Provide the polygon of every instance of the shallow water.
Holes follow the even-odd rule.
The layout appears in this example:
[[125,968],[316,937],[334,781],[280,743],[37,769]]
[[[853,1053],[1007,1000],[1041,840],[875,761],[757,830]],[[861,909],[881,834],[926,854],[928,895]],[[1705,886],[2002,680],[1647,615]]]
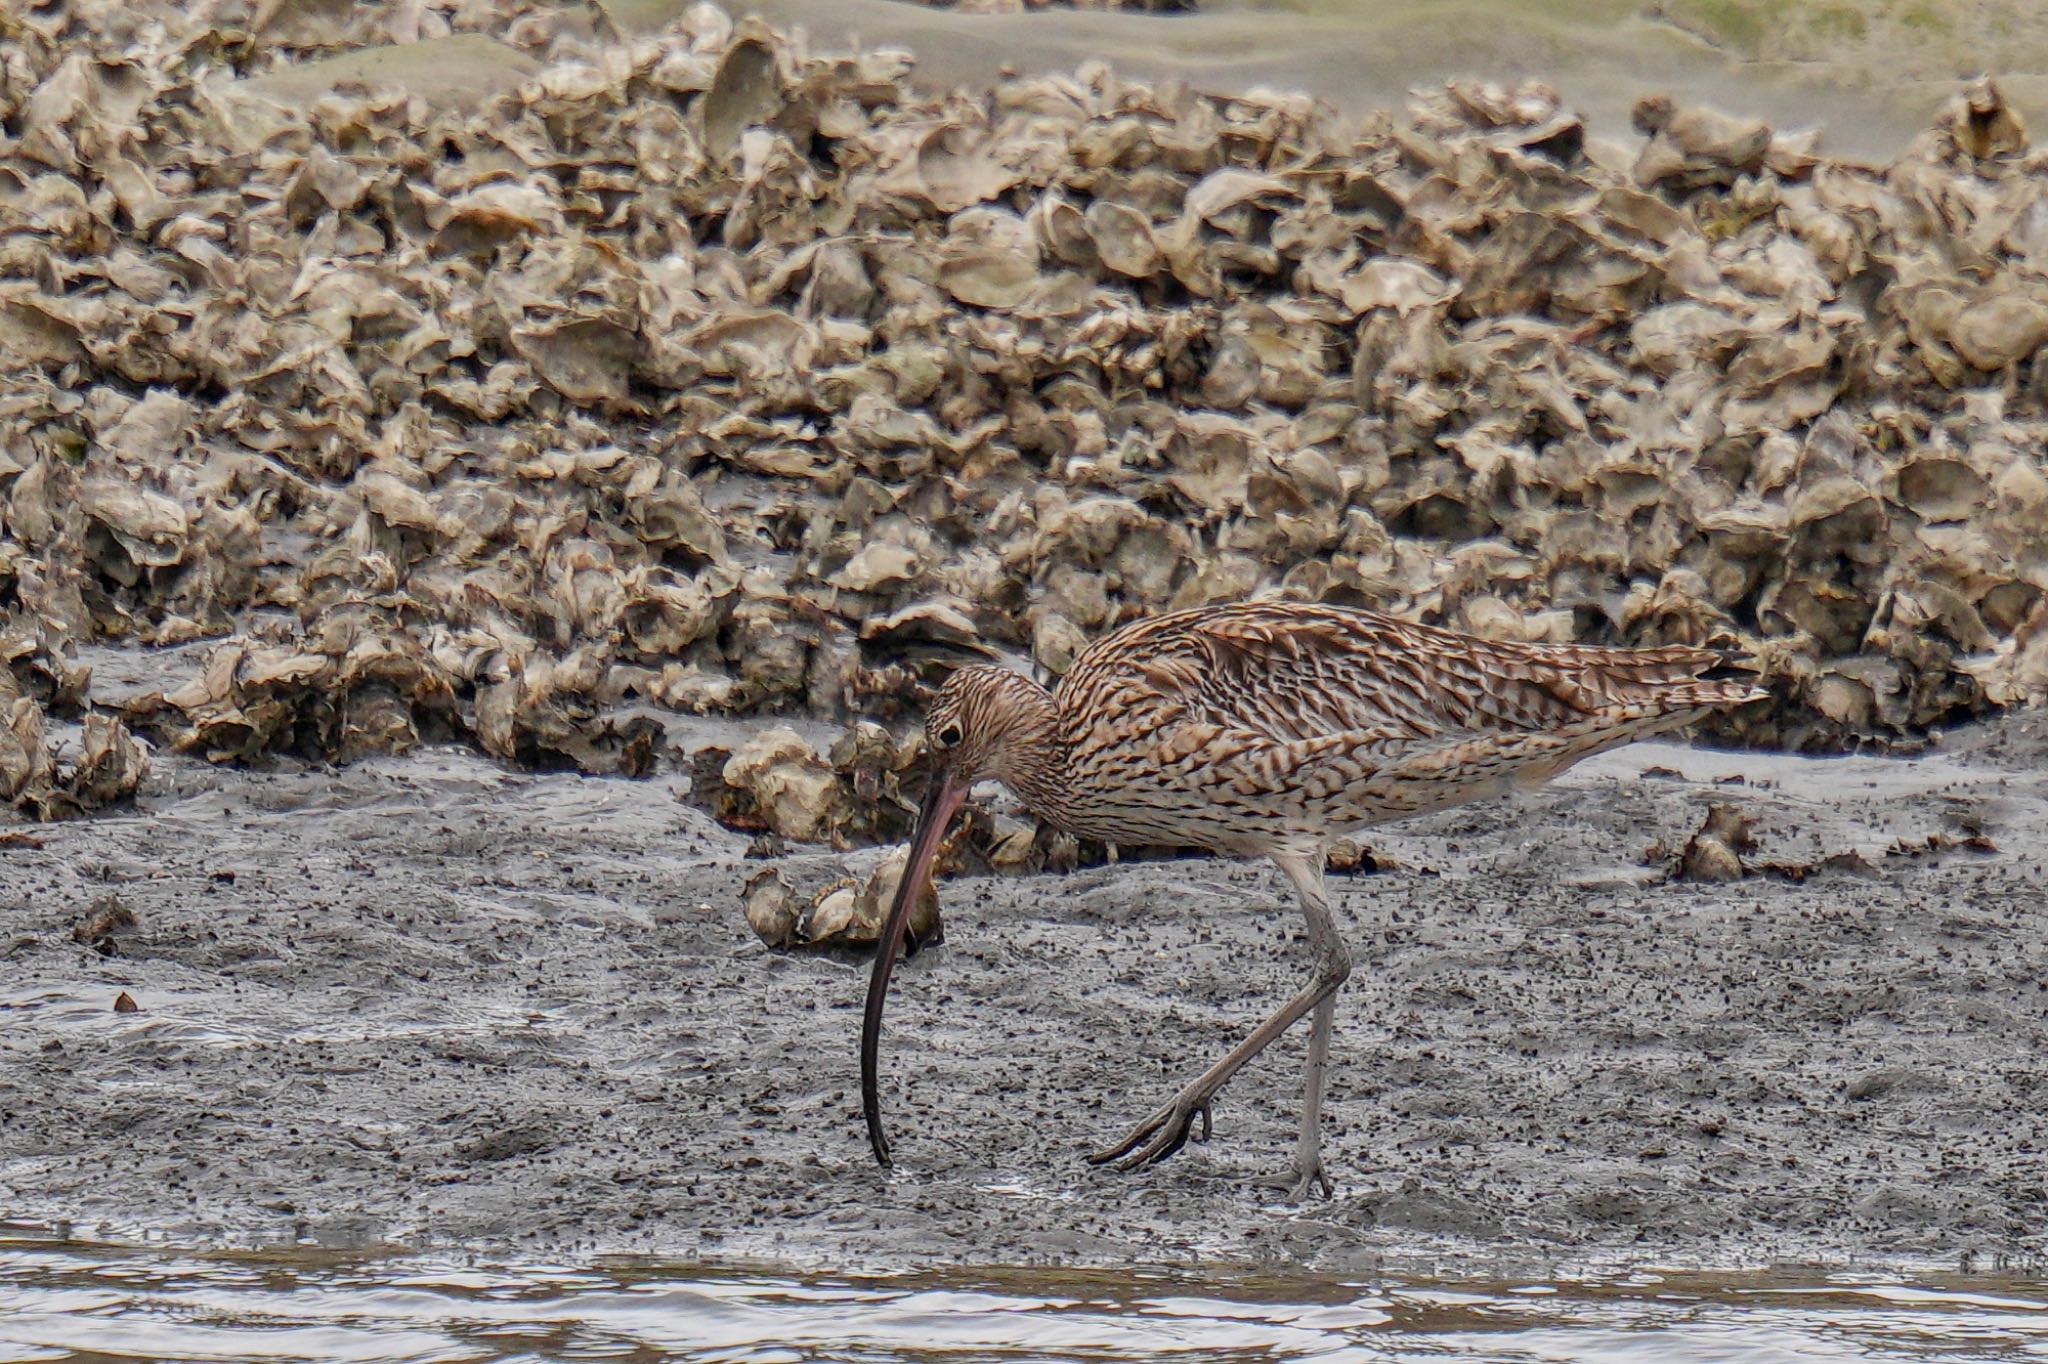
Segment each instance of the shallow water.
[[1986,1276],[1918,1280],[1848,1275],[1633,1273],[1550,1283],[1443,1283],[1397,1276],[1376,1280],[1162,1271],[989,1270],[883,1276],[796,1274],[617,1262],[507,1265],[464,1260],[290,1252],[227,1253],[0,1239],[0,1364],[134,1360],[391,1362],[395,1364],[562,1360],[699,1361],[1156,1361],[1582,1361],[1586,1364],[1790,1364],[1794,1361],[2002,1361],[2048,1357],[2048,1283]]

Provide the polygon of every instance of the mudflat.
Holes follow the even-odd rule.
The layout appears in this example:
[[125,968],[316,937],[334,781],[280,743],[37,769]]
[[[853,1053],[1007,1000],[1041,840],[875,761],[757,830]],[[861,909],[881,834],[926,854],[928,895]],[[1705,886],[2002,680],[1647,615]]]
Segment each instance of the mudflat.
[[[330,767],[232,771],[161,756],[135,813],[5,832],[0,999],[0,1209],[88,1233],[201,1241],[617,1251],[847,1268],[932,1263],[1280,1261],[1337,1269],[1425,1257],[1716,1264],[2027,1258],[2040,1249],[2048,1079],[2048,915],[2039,850],[2048,827],[2048,720],[2023,713],[1952,735],[1917,758],[1795,758],[1647,743],[1588,762],[1542,792],[1389,826],[1370,842],[1380,873],[1332,879],[1357,971],[1341,995],[1325,1144],[1337,1197],[1292,1208],[1250,1181],[1285,1164],[1299,1104],[1301,1037],[1286,1038],[1223,1092],[1212,1140],[1138,1175],[1101,1172],[1083,1160],[1260,1020],[1306,971],[1297,921],[1277,872],[1199,858],[941,885],[948,940],[900,969],[884,1041],[885,1100],[901,1166],[891,1175],[872,1166],[859,1118],[855,1041],[865,962],[761,947],[737,908],[747,842],[677,799],[674,781],[518,774],[454,748]],[[1756,820],[1747,877],[1714,885],[1665,878],[1677,851],[1716,801]],[[136,917],[94,947],[73,930],[109,894]]]
[[[763,948],[740,913],[750,842],[678,798],[693,746],[728,748],[793,714],[908,722],[915,673],[984,644],[1056,672],[1087,638],[1146,611],[1268,592],[1374,604],[1508,637],[1746,641],[1778,692],[1739,735],[1760,746],[1915,745],[1927,726],[2048,696],[2041,641],[2043,215],[2019,113],[2048,59],[2018,0],[1958,36],[1931,9],[1714,5],[1591,8],[1217,5],[1199,16],[965,16],[902,5],[758,0],[810,47],[664,0],[431,35],[412,11],[279,12],[340,36],[192,38],[38,15],[17,268],[0,340],[14,381],[0,566],[9,802],[77,822],[0,824],[0,1215],[108,1236],[769,1260],[783,1267],[1210,1260],[1331,1268],[1424,1257],[1700,1263],[2029,1260],[2039,1249],[2048,1178],[2043,1113],[2043,718],[2013,711],[1909,756],[1793,757],[1645,745],[1586,765],[1546,792],[1389,827],[1335,894],[1358,966],[1342,996],[1325,1146],[1337,1197],[1295,1208],[1250,1182],[1286,1161],[1298,1111],[1302,1038],[1273,1049],[1225,1091],[1214,1139],[1136,1176],[1084,1163],[1296,989],[1307,967],[1289,894],[1269,869],[1193,858],[944,886],[949,942],[899,972],[885,1043],[886,1101],[901,1168],[876,1171],[859,1120],[855,1051],[865,961]],[[1226,90],[1268,80],[1364,110],[1449,74],[1554,80],[1563,96],[1437,89],[1356,142],[1291,103],[1013,81],[986,102],[925,101],[931,87],[1102,57],[1126,74]],[[1590,143],[1653,89],[1791,126],[1819,120],[1889,157],[1982,62],[2001,82],[1882,176],[1740,122],[1666,121],[1643,146]],[[1711,885],[1671,874],[1716,803],[1755,835]],[[882,856],[801,846],[786,859],[809,885]],[[117,195],[76,189],[79,150],[105,154]],[[869,56],[812,62],[859,29]],[[202,72],[209,43],[254,65]],[[917,49],[914,81],[875,44]]]
[[[1606,136],[1626,136],[1630,106],[1643,96],[1665,93],[1794,129],[1819,127],[1834,154],[1888,160],[1931,121],[1961,79],[1995,73],[2011,96],[2030,111],[2048,103],[2048,20],[2027,0],[1999,0],[1966,8],[1859,0],[1769,3],[1746,0],[1602,0],[1566,5],[1506,0],[1207,0],[1192,14],[1166,15],[1053,8],[1010,14],[963,13],[900,0],[748,0],[731,8],[810,35],[821,51],[846,43],[901,47],[916,54],[919,84],[930,89],[988,86],[1001,71],[1066,72],[1091,59],[1105,61],[1126,78],[1180,81],[1204,92],[1231,93],[1255,87],[1306,92],[1351,115],[1403,105],[1414,91],[1454,78],[1547,81]],[[607,8],[632,28],[655,30],[689,8],[687,0],[617,0]]]

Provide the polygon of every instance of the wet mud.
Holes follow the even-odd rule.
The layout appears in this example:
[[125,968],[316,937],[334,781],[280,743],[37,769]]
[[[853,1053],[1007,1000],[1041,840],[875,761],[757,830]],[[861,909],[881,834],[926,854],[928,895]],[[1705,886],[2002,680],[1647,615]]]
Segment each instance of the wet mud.
[[[946,884],[947,943],[900,970],[885,1043],[886,1100],[901,1169],[877,1173],[860,1126],[854,1049],[866,962],[764,948],[740,912],[749,841],[682,800],[670,746],[735,748],[787,713],[903,720],[911,674],[987,643],[1057,671],[1086,638],[1144,611],[1268,592],[1373,603],[1504,636],[1753,643],[1783,702],[1758,744],[1853,745],[2048,696],[2038,576],[2048,233],[2019,115],[1984,85],[1887,171],[1821,160],[1792,127],[1846,122],[1891,154],[1953,90],[1946,67],[1862,90],[1893,117],[1726,120],[1690,107],[1804,55],[1744,47],[1682,3],[1633,16],[1664,48],[1586,47],[1605,94],[1581,125],[1570,29],[1523,53],[1564,90],[1436,89],[1357,136],[1296,100],[1020,75],[983,103],[926,99],[987,60],[1058,73],[1095,54],[1133,75],[1238,88],[1299,66],[1321,29],[1237,7],[1097,45],[1093,18],[1025,31],[897,6],[833,12],[919,26],[919,82],[874,48],[841,62],[695,7],[493,8],[505,41],[363,6],[332,32],[172,40],[106,1],[22,25],[24,63],[0,87],[28,148],[1,360],[18,381],[0,546],[0,795],[52,824],[0,823],[0,1218],[187,1242],[625,1252],[822,1267],[1212,1260],[1343,1269],[1421,1255],[1670,1262],[2028,1260],[2045,1205],[2041,719],[2013,714],[1907,757],[1794,758],[1646,746],[1590,763],[1547,792],[1393,827],[1334,895],[1359,968],[1341,998],[1325,1147],[1337,1197],[1297,1209],[1250,1182],[1289,1157],[1303,1040],[1275,1047],[1224,1092],[1214,1139],[1137,1176],[1084,1163],[1295,990],[1307,969],[1290,895],[1267,868],[1195,859]],[[787,857],[794,884],[868,873],[886,849]],[[1380,80],[1433,83],[1438,58],[1368,35]],[[1220,64],[1246,24],[1290,34],[1290,49]],[[2009,48],[2013,98],[2040,76],[2032,28]],[[1352,80],[1357,39],[1289,89]],[[1450,53],[1452,68],[1511,78],[1533,69]],[[645,780],[514,771],[568,763]],[[1626,111],[1646,142],[1602,149]],[[250,69],[194,65],[213,42]]]
[[[1267,867],[1195,858],[942,885],[948,940],[900,969],[884,1042],[885,1099],[901,1168],[875,1170],[859,1122],[855,1041],[865,962],[763,948],[739,912],[747,842],[676,799],[679,781],[516,774],[464,750],[243,773],[162,757],[134,814],[0,830],[0,1217],[193,1242],[499,1247],[841,1266],[1215,1259],[1342,1269],[1419,1256],[1736,1265],[1774,1260],[2010,1262],[2039,1248],[2048,1145],[2042,870],[2048,721],[2025,713],[1952,735],[1919,758],[1787,758],[1647,744],[1591,761],[1543,792],[1392,826],[1370,841],[1384,872],[1332,879],[1357,971],[1341,996],[1325,1141],[1337,1197],[1291,1208],[1250,1182],[1288,1160],[1298,1108],[1303,1038],[1287,1037],[1223,1092],[1212,1140],[1135,1176],[1083,1162],[1294,990],[1307,964],[1285,888]],[[1718,885],[1664,878],[1713,802],[1753,817],[1752,875]],[[78,935],[74,930],[111,895],[136,922]]]

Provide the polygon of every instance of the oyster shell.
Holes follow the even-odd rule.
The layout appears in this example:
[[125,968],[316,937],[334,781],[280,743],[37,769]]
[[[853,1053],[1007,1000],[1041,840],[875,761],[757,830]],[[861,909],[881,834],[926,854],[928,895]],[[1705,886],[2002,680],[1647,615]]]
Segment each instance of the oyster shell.
[[[1271,593],[1364,602],[1509,638],[1728,641],[1764,661],[1774,699],[1712,722],[1721,738],[1806,746],[1905,739],[1961,714],[2044,696],[2040,514],[2048,505],[2048,176],[2006,91],[1974,81],[1930,133],[1885,168],[1846,162],[1752,120],[1646,100],[1635,146],[1605,145],[1546,87],[1461,81],[1356,125],[1296,97],[1145,86],[1107,70],[1005,81],[983,96],[922,94],[898,52],[830,53],[705,5],[644,36],[545,10],[398,6],[267,13],[244,75],[201,76],[213,10],[170,6],[140,29],[26,19],[0,85],[15,143],[0,185],[0,597],[10,725],[95,713],[70,641],[210,642],[163,691],[122,708],[139,735],[227,762],[290,750],[329,760],[462,739],[508,762],[645,774],[666,757],[658,709],[901,721],[949,666],[1006,652],[1055,675],[1098,633],[1152,610]],[[839,843],[896,837],[912,748],[862,737],[838,755],[737,760],[727,814]],[[61,782],[17,736],[8,781]],[[96,729],[109,773],[130,770],[110,730]],[[351,44],[388,43],[389,79]]]

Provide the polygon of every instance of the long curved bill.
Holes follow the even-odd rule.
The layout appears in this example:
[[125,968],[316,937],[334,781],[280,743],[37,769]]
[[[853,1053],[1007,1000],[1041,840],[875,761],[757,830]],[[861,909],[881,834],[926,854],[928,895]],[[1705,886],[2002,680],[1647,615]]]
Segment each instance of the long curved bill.
[[911,850],[882,930],[867,994],[861,1038],[862,1098],[867,1131],[877,1162],[885,1168],[892,1164],[888,1142],[882,1128],[877,1073],[879,1036],[887,989],[913,904],[930,876],[932,863],[949,821],[968,792],[968,785],[947,771],[934,772],[911,842]]

